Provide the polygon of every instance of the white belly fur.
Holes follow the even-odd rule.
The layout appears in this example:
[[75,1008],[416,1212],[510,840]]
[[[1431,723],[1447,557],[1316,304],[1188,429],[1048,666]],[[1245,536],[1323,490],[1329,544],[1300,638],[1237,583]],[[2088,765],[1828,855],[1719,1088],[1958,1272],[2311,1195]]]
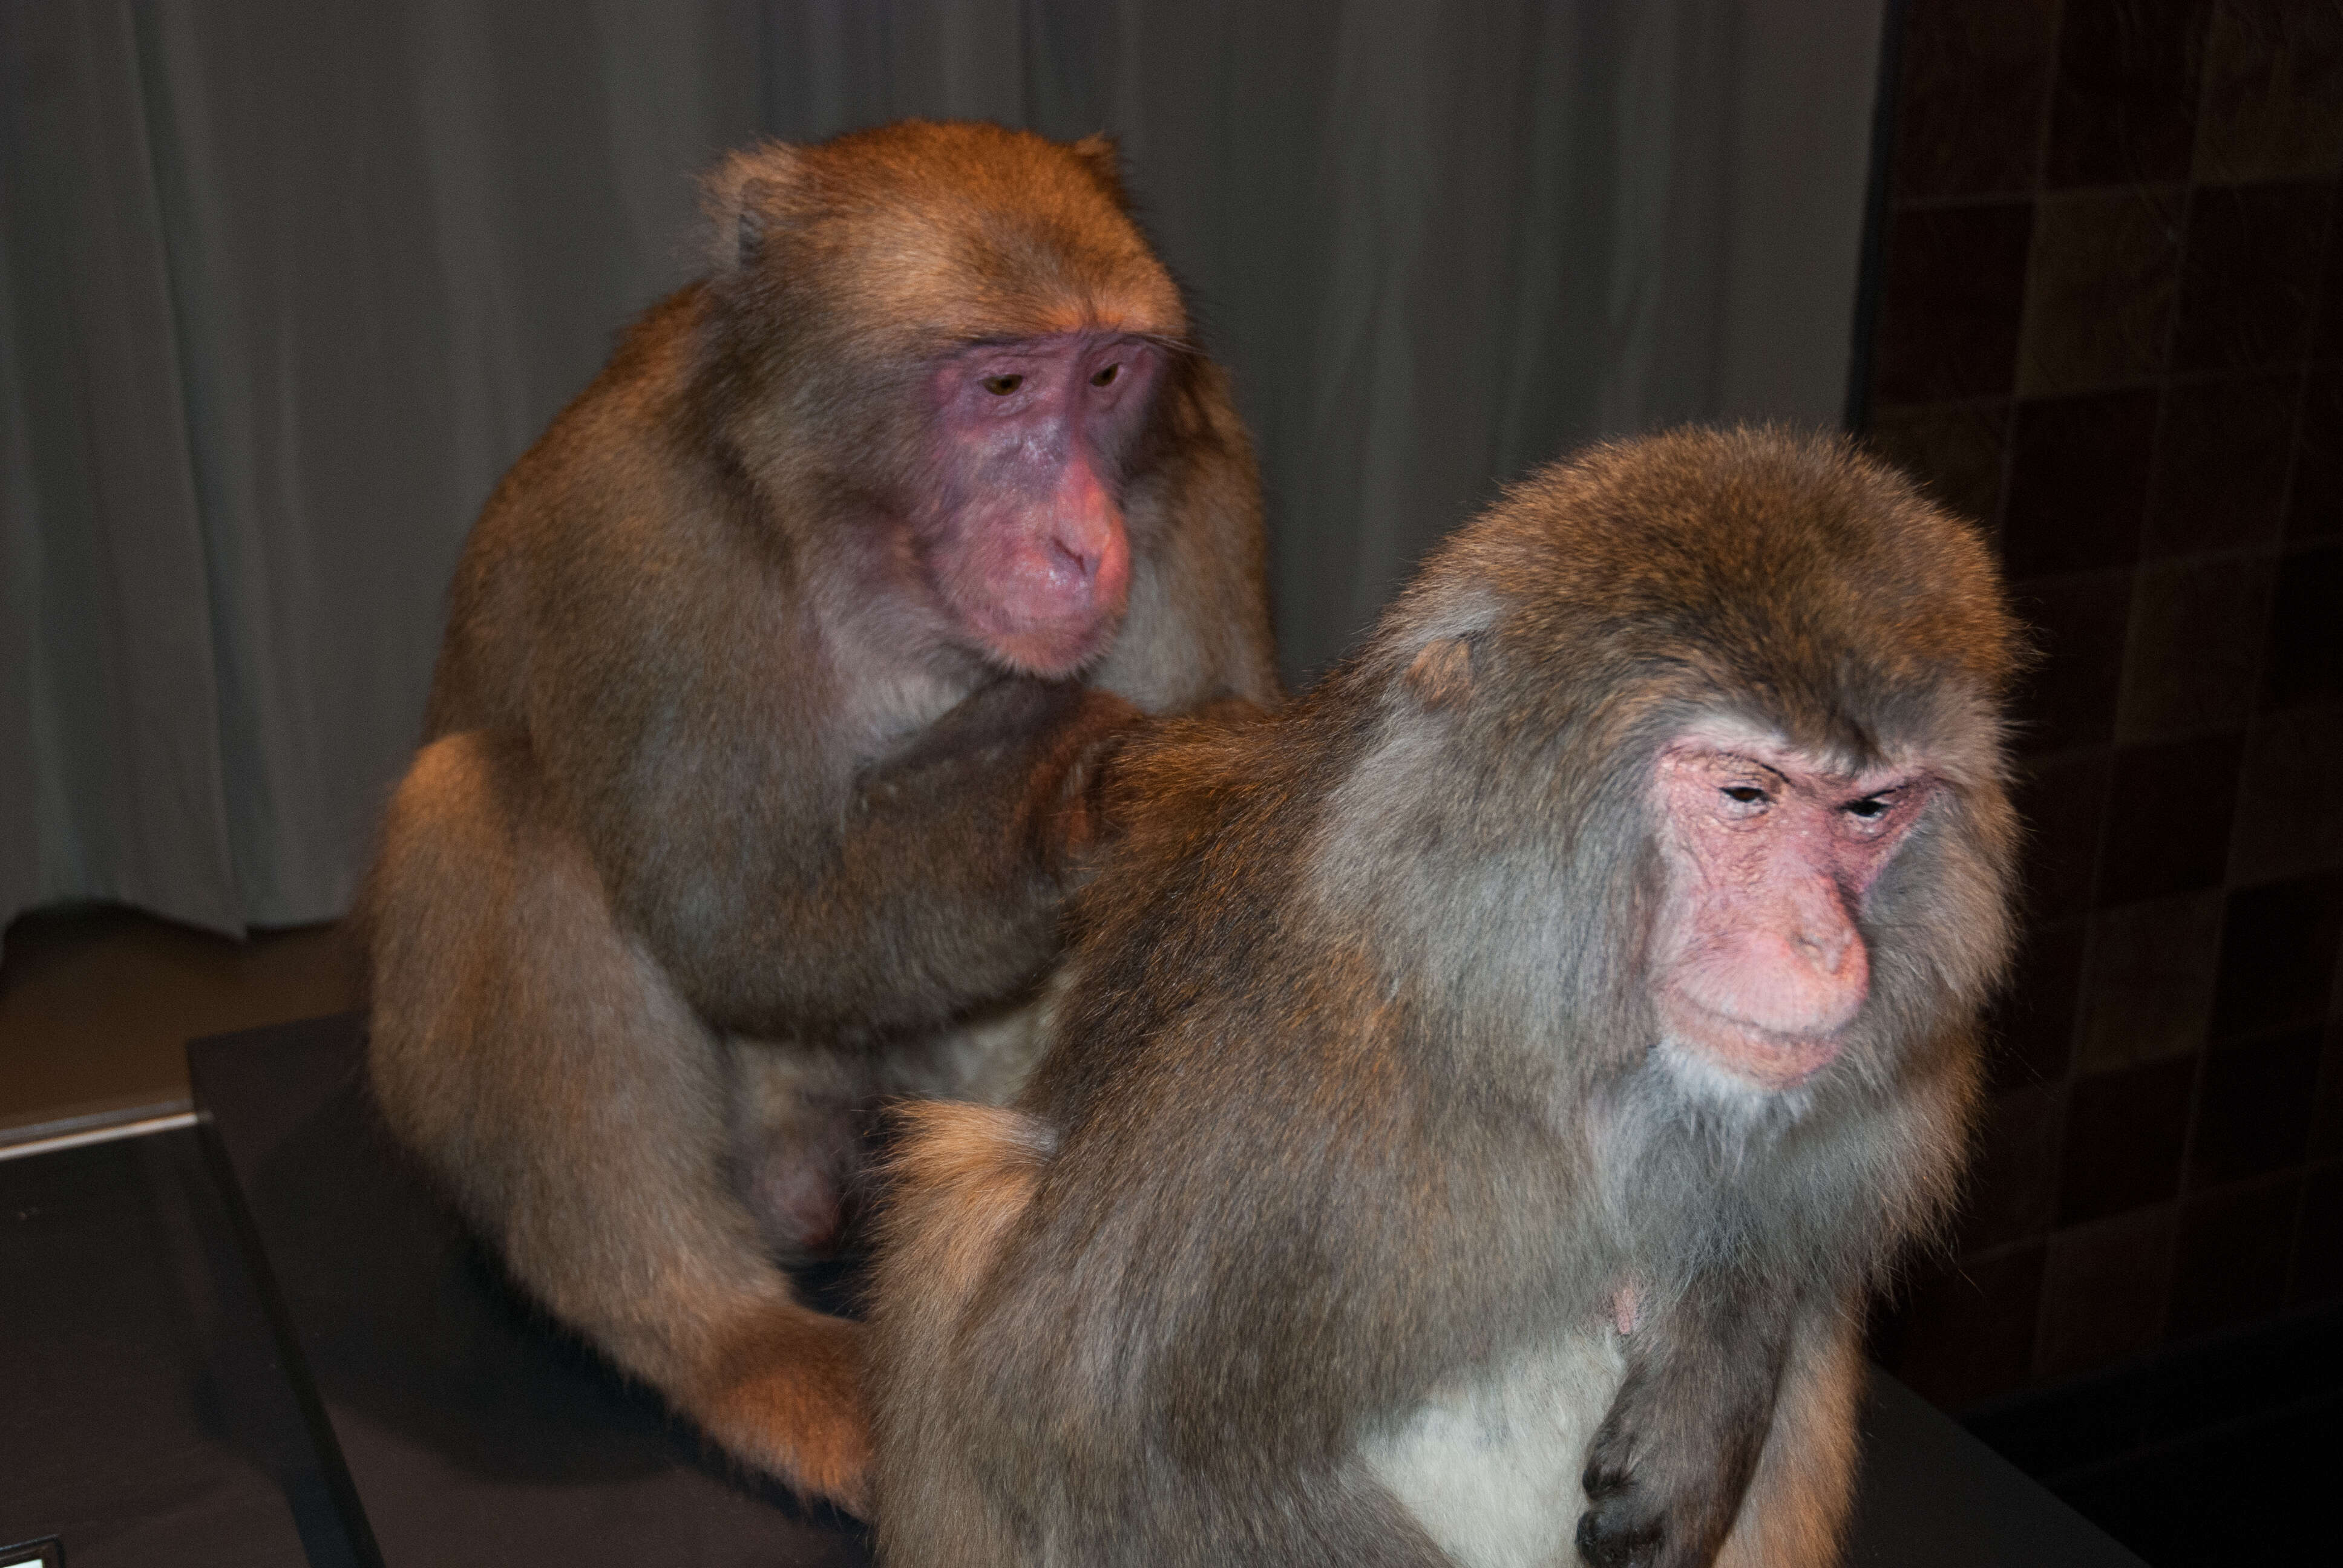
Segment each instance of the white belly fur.
[[1571,1540],[1585,1503],[1579,1482],[1586,1449],[1624,1377],[1621,1337],[1606,1325],[1523,1353],[1472,1382],[1443,1388],[1396,1429],[1363,1442],[1360,1455],[1383,1484],[1410,1510],[1441,1547],[1467,1568],[1544,1568],[1576,1562]]

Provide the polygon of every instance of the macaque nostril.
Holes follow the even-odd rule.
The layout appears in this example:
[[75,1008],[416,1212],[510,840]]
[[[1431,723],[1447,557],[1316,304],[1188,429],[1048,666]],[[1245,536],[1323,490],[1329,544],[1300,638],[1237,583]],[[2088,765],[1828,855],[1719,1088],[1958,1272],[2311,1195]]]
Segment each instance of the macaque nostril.
[[1087,549],[1061,539],[1052,539],[1051,543],[1051,563],[1056,577],[1086,584],[1096,577],[1102,553],[1095,548]]
[[1796,940],[1797,945],[1815,965],[1825,973],[1835,974],[1841,970],[1851,941],[1851,935],[1844,931],[1819,933],[1800,932]]

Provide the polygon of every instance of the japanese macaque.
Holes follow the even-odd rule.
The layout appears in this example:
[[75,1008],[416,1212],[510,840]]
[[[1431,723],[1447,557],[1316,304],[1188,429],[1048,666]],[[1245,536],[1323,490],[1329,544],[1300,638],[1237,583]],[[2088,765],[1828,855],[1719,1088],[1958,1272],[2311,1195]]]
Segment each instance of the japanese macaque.
[[862,1109],[890,1093],[1001,1097],[1031,1065],[1035,992],[1060,952],[1061,905],[1096,840],[1106,759],[1147,713],[1275,700],[1256,470],[1221,372],[1197,352],[1181,295],[1133,224],[1105,140],[1061,145],[990,126],[907,123],[809,146],[767,146],[735,155],[711,176],[712,271],[640,318],[603,371],[501,482],[462,557],[420,752],[389,807],[363,914],[372,972],[371,1076],[383,1110],[528,1291],[626,1371],[651,1382],[734,1457],[851,1507],[862,1498],[869,1441],[859,1396],[860,1328],[806,1305],[779,1264],[830,1245],[850,1205]]
[[1684,433],[1599,447],[1534,477],[1437,550],[1361,652],[1282,715],[1229,727],[1180,720],[1123,755],[1110,788],[1133,824],[1082,895],[1048,1054],[1011,1107],[908,1106],[872,1291],[878,1543],[891,1564],[1727,1564],[1811,1568],[1836,1560],[1852,1485],[1865,1296],[1900,1244],[1941,1214],[1956,1180],[1978,1073],[1978,1016],[2008,957],[2013,845],[1998,701],[2022,648],[1987,549],[1969,529],[1842,442],[1752,430]]

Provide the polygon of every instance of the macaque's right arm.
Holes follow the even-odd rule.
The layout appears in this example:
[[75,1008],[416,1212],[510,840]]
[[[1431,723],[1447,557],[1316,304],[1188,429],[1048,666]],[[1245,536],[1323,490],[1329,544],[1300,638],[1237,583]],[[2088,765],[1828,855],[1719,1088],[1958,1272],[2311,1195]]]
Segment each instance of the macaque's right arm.
[[637,881],[628,911],[704,1018],[747,1032],[819,1031],[847,1024],[874,1031],[930,1026],[1031,984],[1058,951],[1060,907],[1101,827],[1096,800],[1101,762],[1144,719],[1122,699],[1078,686],[1011,678],[980,690],[921,734],[910,749],[864,772],[829,826],[798,834],[789,860],[725,863],[715,854],[685,869],[682,886],[664,889]]

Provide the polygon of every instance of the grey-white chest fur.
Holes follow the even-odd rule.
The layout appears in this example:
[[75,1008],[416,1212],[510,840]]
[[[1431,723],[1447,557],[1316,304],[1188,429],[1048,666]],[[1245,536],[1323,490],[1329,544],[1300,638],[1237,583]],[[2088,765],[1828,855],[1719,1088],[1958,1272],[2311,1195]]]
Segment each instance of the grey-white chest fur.
[[1398,1425],[1362,1442],[1359,1454],[1372,1473],[1413,1513],[1439,1545],[1466,1568],[1530,1568],[1574,1562],[1573,1532],[1586,1502],[1579,1482],[1589,1444],[1617,1392],[1625,1372],[1622,1337],[1608,1324],[1599,1323],[1527,1351],[1471,1379],[1443,1386]]

